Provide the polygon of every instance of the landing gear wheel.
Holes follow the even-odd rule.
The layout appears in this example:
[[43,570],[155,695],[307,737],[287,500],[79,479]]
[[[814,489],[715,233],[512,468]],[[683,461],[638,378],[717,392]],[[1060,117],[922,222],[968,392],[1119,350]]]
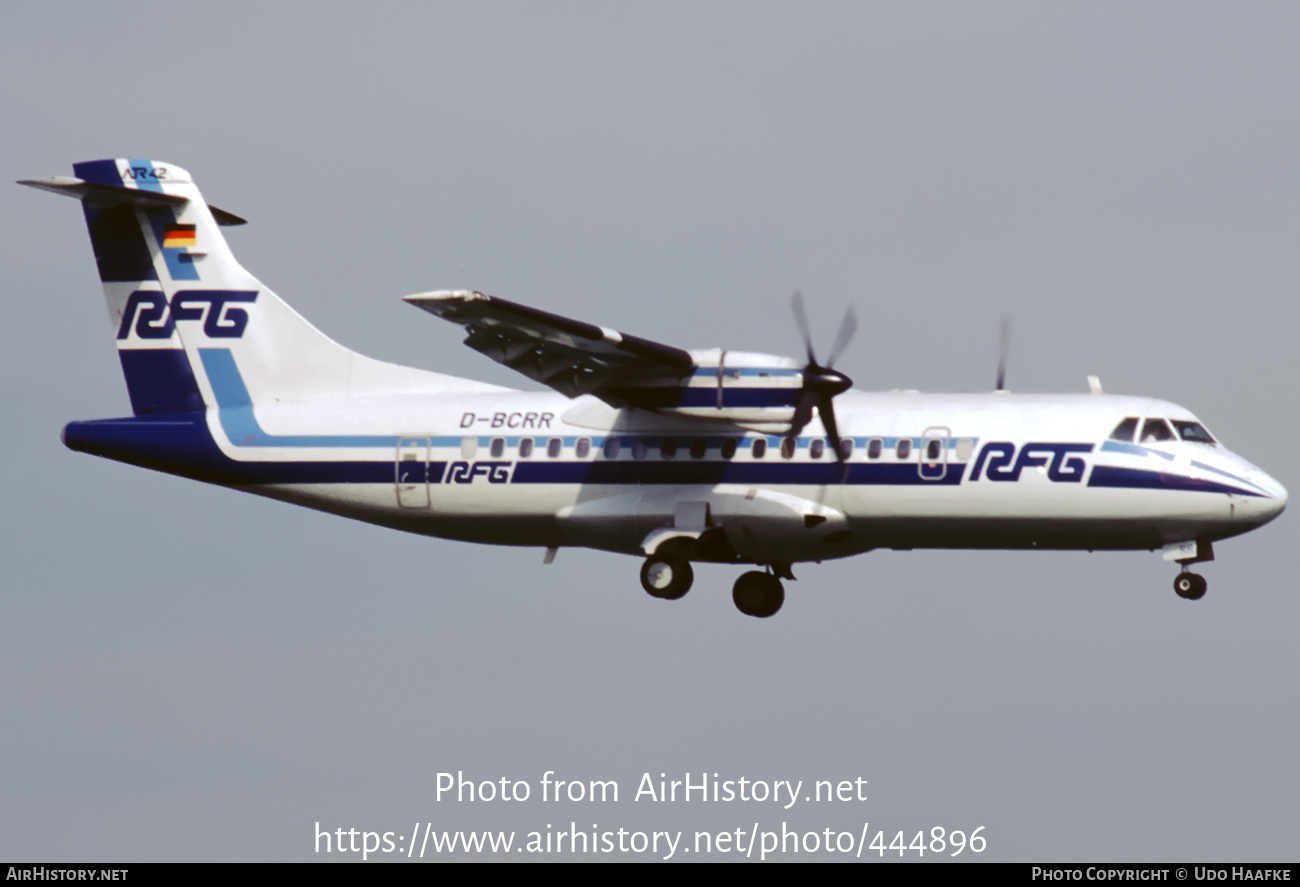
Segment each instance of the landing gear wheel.
[[1197,600],[1203,597],[1208,587],[1207,580],[1198,574],[1183,572],[1178,575],[1174,581],[1174,589],[1181,598],[1192,600]]
[[664,599],[673,600],[679,599],[687,593],[693,582],[693,570],[689,562],[653,557],[646,560],[642,567],[640,576],[643,587],[651,596]]
[[760,571],[752,571],[740,575],[733,588],[733,600],[739,610],[747,615],[763,618],[769,617],[778,612],[784,602],[784,593],[781,581],[774,576]]

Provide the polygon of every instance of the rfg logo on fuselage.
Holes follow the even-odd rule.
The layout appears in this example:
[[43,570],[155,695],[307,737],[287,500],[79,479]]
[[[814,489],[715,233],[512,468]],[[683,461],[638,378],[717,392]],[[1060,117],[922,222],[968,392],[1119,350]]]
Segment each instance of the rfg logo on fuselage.
[[1078,483],[1082,481],[1087,468],[1087,461],[1077,454],[1092,453],[1095,444],[1031,442],[1024,444],[1016,457],[1016,444],[1009,442],[990,442],[982,448],[973,466],[970,481],[979,481],[983,470],[988,481],[1018,481],[1024,468],[1046,468],[1046,476],[1053,482]]
[[471,484],[477,476],[485,477],[490,484],[502,484],[510,482],[512,462],[508,461],[482,461],[472,462],[458,461],[451,464],[444,483]]
[[241,338],[249,320],[248,312],[234,304],[255,302],[258,291],[192,290],[176,292],[169,303],[164,293],[157,291],[139,290],[132,293],[127,302],[117,336],[118,340],[128,339],[133,327],[136,336],[143,339],[170,339],[174,331],[176,321],[203,320],[203,333],[210,338]]

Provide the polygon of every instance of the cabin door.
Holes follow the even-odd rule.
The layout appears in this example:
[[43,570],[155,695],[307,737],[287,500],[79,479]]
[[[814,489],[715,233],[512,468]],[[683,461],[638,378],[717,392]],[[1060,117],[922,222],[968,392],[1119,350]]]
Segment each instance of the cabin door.
[[398,505],[404,508],[427,508],[430,504],[430,495],[428,479],[428,467],[430,455],[430,437],[403,437],[398,440],[396,454],[396,493]]

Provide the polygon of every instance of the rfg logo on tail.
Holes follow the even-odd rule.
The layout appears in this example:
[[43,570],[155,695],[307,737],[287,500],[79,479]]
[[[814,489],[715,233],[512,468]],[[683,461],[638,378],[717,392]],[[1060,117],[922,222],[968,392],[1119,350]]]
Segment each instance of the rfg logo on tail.
[[170,339],[173,333],[176,321],[203,320],[203,333],[210,338],[241,338],[249,320],[248,311],[231,303],[253,303],[257,297],[258,291],[202,290],[176,292],[169,303],[161,291],[136,290],[128,299],[117,336],[118,340],[128,339],[134,324],[135,335],[142,339]]

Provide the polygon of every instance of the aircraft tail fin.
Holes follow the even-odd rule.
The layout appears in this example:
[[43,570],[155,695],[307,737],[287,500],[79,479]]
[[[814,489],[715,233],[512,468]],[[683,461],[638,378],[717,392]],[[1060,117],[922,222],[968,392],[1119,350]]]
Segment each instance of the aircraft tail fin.
[[[251,275],[234,259],[220,227],[245,223],[242,218],[206,204],[187,171],[164,162],[114,158],[74,164],[74,176],[19,182],[39,189],[74,197],[81,201],[133,409],[137,415],[196,411],[222,402],[220,386],[233,365],[251,403],[274,399],[289,401],[325,396],[473,388],[475,383],[365,358],[329,339]],[[208,365],[223,371],[208,373]]]

